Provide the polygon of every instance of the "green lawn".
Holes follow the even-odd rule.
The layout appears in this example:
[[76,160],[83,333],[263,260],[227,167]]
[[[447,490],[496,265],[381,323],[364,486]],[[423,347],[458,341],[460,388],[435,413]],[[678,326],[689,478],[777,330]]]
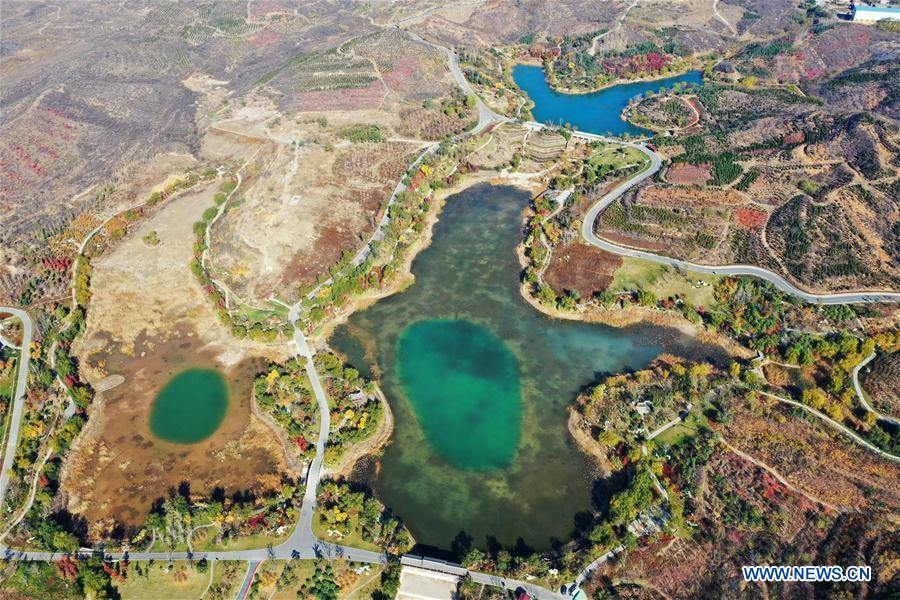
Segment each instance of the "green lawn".
[[259,308],[251,306],[245,303],[240,305],[238,309],[239,313],[251,323],[265,323],[269,318],[274,317],[284,320],[287,320],[289,309],[278,303],[270,302],[268,308]]
[[616,144],[605,144],[592,155],[589,162],[593,165],[608,165],[612,170],[616,170],[628,165],[641,164],[645,163],[649,161],[646,155],[637,149]]
[[706,426],[707,421],[705,417],[699,413],[691,412],[685,421],[678,424],[672,427],[652,440],[658,444],[664,444],[675,445],[690,437],[694,436],[700,428]]
[[229,550],[227,551],[265,548],[270,545],[275,546],[287,540],[293,530],[294,524],[286,525],[283,535],[279,536],[262,534],[230,538],[222,544],[214,544],[215,536],[210,534],[205,540],[192,543],[194,551]]
[[[360,574],[349,573],[361,565],[343,560],[328,561],[334,572],[338,584],[342,586],[338,594],[340,600],[370,599],[372,593],[380,584],[380,577],[384,567],[369,564],[369,570]],[[260,597],[272,600],[293,600],[298,597],[297,593],[301,586],[311,578],[315,570],[316,560],[295,560],[291,561],[296,579],[295,583],[276,589],[277,581],[288,561],[282,560],[276,561],[267,561],[260,566],[258,576],[268,570],[272,574],[262,578],[271,581],[274,574],[274,581],[265,587],[261,585],[259,589]]]
[[10,370],[8,374],[0,376],[0,398],[6,399],[10,399],[12,397],[14,377],[13,376],[14,370]]
[[320,518],[321,513],[318,509],[313,518],[313,531],[316,536],[323,540],[357,548],[379,552],[383,549],[372,543],[363,540],[361,536],[357,517],[350,518],[350,525],[351,533],[339,538],[328,535],[328,529],[327,525],[322,525]]
[[[659,299],[679,295],[696,306],[710,306],[714,301],[714,285],[721,277],[689,271],[680,271],[668,266],[641,259],[623,257],[623,264],[615,273],[610,289],[614,292],[639,289],[653,292]],[[698,280],[708,284],[697,287]]]

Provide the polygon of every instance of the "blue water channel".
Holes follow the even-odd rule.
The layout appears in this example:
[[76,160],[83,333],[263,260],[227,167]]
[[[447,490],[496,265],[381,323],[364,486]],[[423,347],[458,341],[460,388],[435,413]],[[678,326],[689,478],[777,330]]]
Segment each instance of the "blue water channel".
[[588,94],[568,94],[555,91],[549,86],[542,67],[519,64],[513,68],[513,79],[535,104],[532,113],[535,121],[559,125],[569,123],[576,129],[590,133],[616,135],[643,135],[649,133],[645,129],[629,124],[621,119],[621,113],[632,97],[649,92],[655,92],[664,87],[669,88],[680,82],[702,84],[702,72],[691,71],[681,75],[658,80],[617,85]]

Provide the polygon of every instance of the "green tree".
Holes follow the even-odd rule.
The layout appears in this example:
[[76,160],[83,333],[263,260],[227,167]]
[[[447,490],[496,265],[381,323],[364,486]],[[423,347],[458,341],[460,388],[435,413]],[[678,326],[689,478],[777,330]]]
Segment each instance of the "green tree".
[[644,290],[640,290],[637,294],[637,302],[642,306],[648,307],[652,307],[656,306],[657,302],[656,296],[652,292]]
[[611,524],[607,522],[603,522],[593,528],[589,534],[588,539],[596,545],[604,548],[611,544],[616,539],[614,531]]
[[76,536],[70,532],[62,531],[58,531],[53,534],[52,543],[54,549],[60,552],[73,552],[77,550],[79,546],[79,542]]
[[608,290],[603,290],[603,291],[596,293],[595,296],[600,304],[606,308],[612,308],[617,301],[617,296]]
[[310,594],[318,600],[337,600],[340,589],[336,582],[333,571],[331,566],[327,564],[323,567],[317,563],[312,579],[312,585],[310,589]]
[[479,565],[483,564],[486,557],[485,553],[479,549],[473,547],[462,560],[462,565],[468,568],[478,567]]

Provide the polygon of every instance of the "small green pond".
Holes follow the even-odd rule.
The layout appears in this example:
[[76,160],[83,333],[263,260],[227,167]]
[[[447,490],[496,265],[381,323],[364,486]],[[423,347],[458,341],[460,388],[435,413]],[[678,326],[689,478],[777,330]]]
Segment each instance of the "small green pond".
[[469,321],[436,319],[419,321],[406,329],[400,337],[398,347],[399,378],[418,416],[425,436],[440,455],[456,467],[472,470],[479,470],[509,466],[517,452],[521,428],[521,396],[517,359],[501,340],[487,329]]
[[228,389],[225,379],[218,371],[210,369],[192,368],[178,373],[163,388],[155,399],[150,416],[150,430],[160,439],[181,444],[192,444],[208,438],[218,429],[224,418],[228,404]]

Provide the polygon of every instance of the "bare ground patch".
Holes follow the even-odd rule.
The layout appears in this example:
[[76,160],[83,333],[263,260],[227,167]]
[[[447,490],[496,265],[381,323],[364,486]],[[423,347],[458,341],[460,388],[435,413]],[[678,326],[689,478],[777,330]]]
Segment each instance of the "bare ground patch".
[[[250,385],[263,357],[278,357],[284,353],[283,347],[270,347],[232,339],[219,321],[188,266],[192,257],[193,225],[205,208],[212,205],[216,184],[173,199],[111,252],[93,261],[92,293],[85,336],[74,348],[88,381],[94,385],[113,375],[124,379],[122,384],[98,393],[88,425],[67,459],[61,483],[71,511],[85,517],[97,536],[118,524],[131,526],[139,524],[155,500],[168,494],[169,489],[185,483],[194,491],[207,492],[219,486],[229,493],[237,491],[260,491],[266,476],[284,471],[284,454],[269,431],[250,415]],[[149,415],[155,395],[173,374],[192,366],[220,369],[229,384],[229,407],[221,427],[208,439],[193,445],[170,444],[156,439],[149,430]],[[161,243],[155,246],[145,245],[141,239],[148,231],[156,231]]]
[[575,242],[555,248],[549,265],[544,274],[544,280],[556,291],[573,290],[578,292],[582,298],[588,298],[595,292],[606,290],[612,282],[614,273],[622,264],[622,258],[591,245]]

